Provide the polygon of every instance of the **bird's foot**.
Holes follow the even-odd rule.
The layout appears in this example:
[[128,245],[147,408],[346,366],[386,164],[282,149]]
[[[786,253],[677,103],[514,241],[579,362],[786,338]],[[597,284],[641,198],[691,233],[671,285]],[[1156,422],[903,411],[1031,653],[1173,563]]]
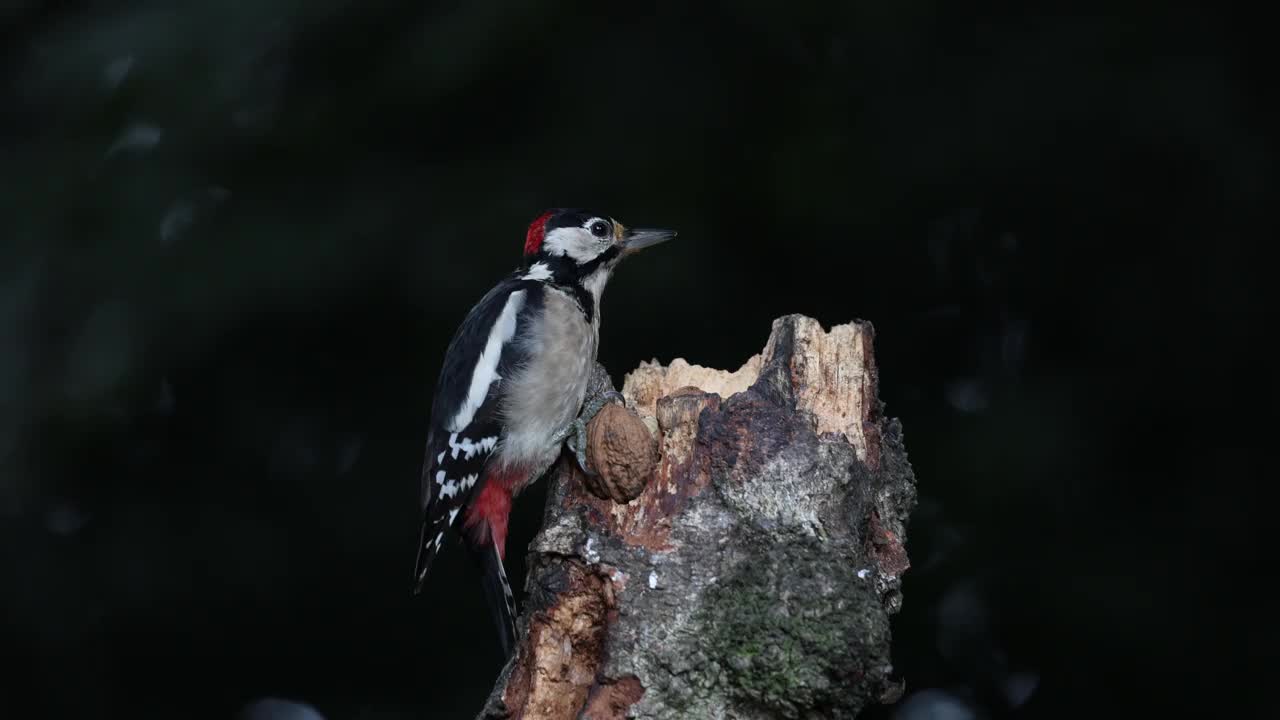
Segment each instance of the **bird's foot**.
[[625,406],[625,397],[620,393],[612,388],[586,401],[578,418],[572,422],[568,444],[574,454],[577,462],[582,471],[590,477],[596,477],[598,473],[591,468],[586,455],[588,442],[587,437],[587,431],[588,425],[598,412],[610,401]]

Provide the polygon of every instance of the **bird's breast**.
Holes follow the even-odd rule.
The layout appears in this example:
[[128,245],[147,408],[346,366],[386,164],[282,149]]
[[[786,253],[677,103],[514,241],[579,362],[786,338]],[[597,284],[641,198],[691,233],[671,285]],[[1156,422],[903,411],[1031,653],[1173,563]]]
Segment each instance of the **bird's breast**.
[[555,435],[574,420],[580,410],[597,355],[598,335],[594,324],[588,321],[573,298],[563,291],[547,287],[542,312],[532,318],[519,341],[523,344],[527,359],[512,375],[506,385],[501,409],[506,430],[498,451],[499,459],[508,465],[536,465],[556,454]]

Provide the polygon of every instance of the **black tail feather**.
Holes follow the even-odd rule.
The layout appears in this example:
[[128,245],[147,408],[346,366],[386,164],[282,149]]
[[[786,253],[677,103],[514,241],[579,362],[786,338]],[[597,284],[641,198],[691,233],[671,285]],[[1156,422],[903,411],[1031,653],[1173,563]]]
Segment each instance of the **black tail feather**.
[[504,657],[509,657],[513,649],[516,635],[515,620],[516,614],[513,594],[502,561],[495,546],[490,542],[473,549],[482,571],[482,583],[486,602],[495,625]]

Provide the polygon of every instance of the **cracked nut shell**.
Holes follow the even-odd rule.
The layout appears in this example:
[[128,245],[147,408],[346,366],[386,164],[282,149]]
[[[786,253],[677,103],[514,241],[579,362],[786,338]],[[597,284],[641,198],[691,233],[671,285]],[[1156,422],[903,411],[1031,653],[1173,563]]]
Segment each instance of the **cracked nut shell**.
[[597,473],[596,477],[583,476],[584,485],[593,495],[619,503],[627,503],[639,496],[652,475],[658,460],[655,442],[648,428],[636,413],[620,405],[611,403],[604,406],[589,423],[587,430],[587,459],[592,469]]

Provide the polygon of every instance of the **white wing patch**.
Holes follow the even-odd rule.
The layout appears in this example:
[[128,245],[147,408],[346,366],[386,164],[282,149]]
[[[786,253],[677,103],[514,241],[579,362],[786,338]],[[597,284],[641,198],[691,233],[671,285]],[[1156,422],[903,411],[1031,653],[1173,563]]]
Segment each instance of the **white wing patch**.
[[552,278],[552,274],[550,269],[546,263],[539,262],[532,265],[527,273],[522,278],[526,280],[531,280],[544,281]]
[[449,431],[456,433],[470,425],[474,418],[475,414],[483,403],[493,382],[501,379],[497,371],[503,347],[514,337],[517,327],[518,316],[526,300],[526,291],[520,290],[511,294],[491,331],[484,349],[480,355],[474,368],[468,392],[460,409],[448,426]]

